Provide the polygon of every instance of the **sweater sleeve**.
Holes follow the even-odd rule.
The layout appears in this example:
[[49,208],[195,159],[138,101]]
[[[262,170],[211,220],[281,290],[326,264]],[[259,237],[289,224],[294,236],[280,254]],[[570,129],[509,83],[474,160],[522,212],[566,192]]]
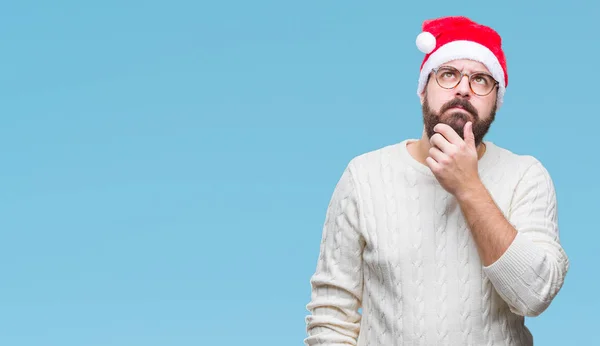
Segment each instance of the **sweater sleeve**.
[[518,233],[516,237],[505,253],[495,262],[483,269],[500,295],[510,307],[511,311],[522,316],[537,316],[547,309],[563,285],[569,266],[569,260],[559,241],[559,236],[557,212],[557,204],[554,186],[548,172],[539,161],[535,160],[534,164],[529,167],[520,181],[516,188],[508,217],[509,222],[514,226]]
[[319,254],[316,269],[310,281],[312,289],[310,301],[306,307],[310,313],[306,318],[306,323],[308,336],[304,341],[306,345],[356,345],[359,332],[361,316],[358,311],[361,304],[363,285],[362,252],[365,243],[359,230],[359,202],[350,167],[347,167],[336,186],[327,209],[323,228]]

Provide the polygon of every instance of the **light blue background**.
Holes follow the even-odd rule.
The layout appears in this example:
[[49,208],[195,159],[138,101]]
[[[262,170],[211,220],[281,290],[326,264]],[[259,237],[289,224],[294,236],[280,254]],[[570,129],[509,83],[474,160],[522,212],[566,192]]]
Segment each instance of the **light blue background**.
[[553,304],[542,316],[527,321],[538,345],[588,345],[598,330],[598,192],[598,79],[600,7],[587,3],[506,1],[484,4],[480,1],[414,3],[350,1],[113,1],[13,1],[0,7],[0,113],[0,345],[92,345],[301,345],[305,335],[305,306],[310,297],[309,279],[315,268],[325,211],[334,186],[347,162],[358,154],[421,134],[422,124],[416,86],[422,56],[413,43],[424,19],[459,13],[494,27],[503,35],[510,70],[507,98],[487,139],[516,152],[535,155],[549,169],[557,188],[562,242],[572,261],[566,284]]

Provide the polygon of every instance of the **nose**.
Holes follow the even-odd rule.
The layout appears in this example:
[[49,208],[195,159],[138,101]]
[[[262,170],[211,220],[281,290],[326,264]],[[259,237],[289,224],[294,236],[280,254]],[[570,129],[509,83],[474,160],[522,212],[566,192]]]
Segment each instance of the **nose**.
[[470,96],[471,90],[469,84],[469,77],[464,75],[459,83],[456,87],[456,92],[457,96],[468,97]]

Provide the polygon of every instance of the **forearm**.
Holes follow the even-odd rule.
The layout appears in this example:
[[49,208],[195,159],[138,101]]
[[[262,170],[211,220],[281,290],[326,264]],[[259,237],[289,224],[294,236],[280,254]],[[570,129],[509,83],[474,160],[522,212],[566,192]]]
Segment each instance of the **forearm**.
[[511,203],[505,215],[498,207],[478,175],[477,153],[471,126],[469,122],[465,125],[464,141],[447,124],[436,124],[436,133],[430,139],[432,147],[426,160],[428,165],[442,186],[457,199],[480,255],[483,271],[492,283],[499,294],[515,313],[530,316],[538,315],[547,308],[562,286],[569,266],[569,261],[559,242],[557,219],[557,207],[555,189],[549,174],[540,162],[534,158],[522,156],[523,161],[528,160],[531,164],[520,177],[512,193]]
[[506,251],[513,241],[517,234],[516,229],[511,225],[497,206],[486,188],[479,180],[466,191],[456,196],[460,206],[478,249],[483,265],[488,266],[497,261]]
[[[499,294],[510,307],[512,312],[525,316],[536,316],[542,313],[550,304],[562,286],[569,264],[568,259],[558,240],[555,200],[552,190],[539,188],[538,180],[545,178],[536,176],[527,181],[531,186],[524,187],[525,194],[518,190],[509,215],[505,217],[483,185],[476,184],[457,198],[469,226],[482,260],[484,272],[493,284]],[[531,194],[532,188],[538,190],[538,194]]]

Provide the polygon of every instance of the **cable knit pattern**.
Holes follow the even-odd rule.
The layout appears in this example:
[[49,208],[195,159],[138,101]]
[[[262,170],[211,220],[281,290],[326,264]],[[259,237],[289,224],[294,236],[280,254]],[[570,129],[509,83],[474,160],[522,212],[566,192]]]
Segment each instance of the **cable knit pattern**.
[[483,328],[484,339],[487,340],[487,346],[493,346],[494,344],[493,340],[490,336],[492,324],[492,317],[491,313],[493,302],[491,298],[493,288],[491,283],[489,279],[482,273],[482,288],[481,286],[482,294],[482,306],[481,308]]
[[449,209],[448,202],[449,194],[438,189],[437,194],[435,210],[441,213],[439,220],[436,224],[435,232],[436,247],[435,256],[436,269],[437,307],[437,339],[442,346],[448,344],[448,323],[447,319],[448,315],[447,298],[448,298],[447,267],[446,251],[447,245],[447,238],[447,222]]
[[[394,177],[394,171],[391,166],[392,158],[389,152],[386,152],[387,156],[383,161],[382,166],[383,181],[385,186],[390,186],[391,188],[385,190],[386,201],[389,201],[386,206],[387,214],[387,225],[388,229],[393,229],[394,225],[398,219],[398,204],[393,192],[397,187]],[[402,297],[401,280],[397,280],[394,276],[390,275],[390,283],[393,287],[393,291],[397,293],[397,298],[391,300],[393,306],[392,311],[392,316],[387,317],[391,322],[390,334],[391,338],[396,337],[401,344],[402,342],[402,299],[397,299]],[[400,238],[398,233],[394,231],[390,236],[389,246],[393,249],[397,249],[400,245]],[[396,262],[391,264],[394,269],[389,273],[398,272],[400,263]],[[385,322],[386,316],[382,316]],[[381,304],[391,303],[388,301]]]
[[472,329],[470,321],[470,314],[472,305],[468,302],[471,298],[471,289],[469,261],[471,259],[471,255],[469,249],[470,232],[465,223],[464,219],[460,218],[456,218],[457,223],[458,223],[456,228],[459,238],[458,249],[457,247],[459,261],[458,268],[458,273],[460,288],[460,320],[464,343],[466,345],[472,345],[471,333]]
[[412,310],[414,327],[413,330],[415,334],[414,337],[418,342],[423,342],[425,329],[424,314],[424,285],[423,262],[422,241],[423,233],[420,222],[420,195],[418,190],[416,172],[409,168],[405,175],[406,181],[406,188],[408,200],[408,208],[410,219],[413,223],[409,223],[414,231],[410,233],[411,237],[410,242],[412,245],[411,257],[412,273],[412,281],[411,286],[415,288],[415,299]]
[[507,305],[505,305],[499,308],[498,309],[498,314],[500,317],[500,326],[503,338],[506,340],[506,344],[509,345],[513,345],[514,343],[512,333],[509,327],[509,317],[510,319],[509,309]]
[[410,139],[354,157],[348,164],[335,187],[326,212],[316,269],[310,281],[312,290],[308,308],[306,345],[353,345],[357,346],[430,345],[496,345],[533,346],[533,337],[524,323],[524,316],[537,316],[547,308],[562,287],[570,263],[559,241],[556,195],[551,178],[541,163],[532,156],[517,155],[486,140],[486,152],[478,163],[480,177],[499,208],[519,233],[505,253],[494,263],[487,267],[482,264],[472,236],[456,200],[441,187],[427,166],[412,159],[406,146]]

